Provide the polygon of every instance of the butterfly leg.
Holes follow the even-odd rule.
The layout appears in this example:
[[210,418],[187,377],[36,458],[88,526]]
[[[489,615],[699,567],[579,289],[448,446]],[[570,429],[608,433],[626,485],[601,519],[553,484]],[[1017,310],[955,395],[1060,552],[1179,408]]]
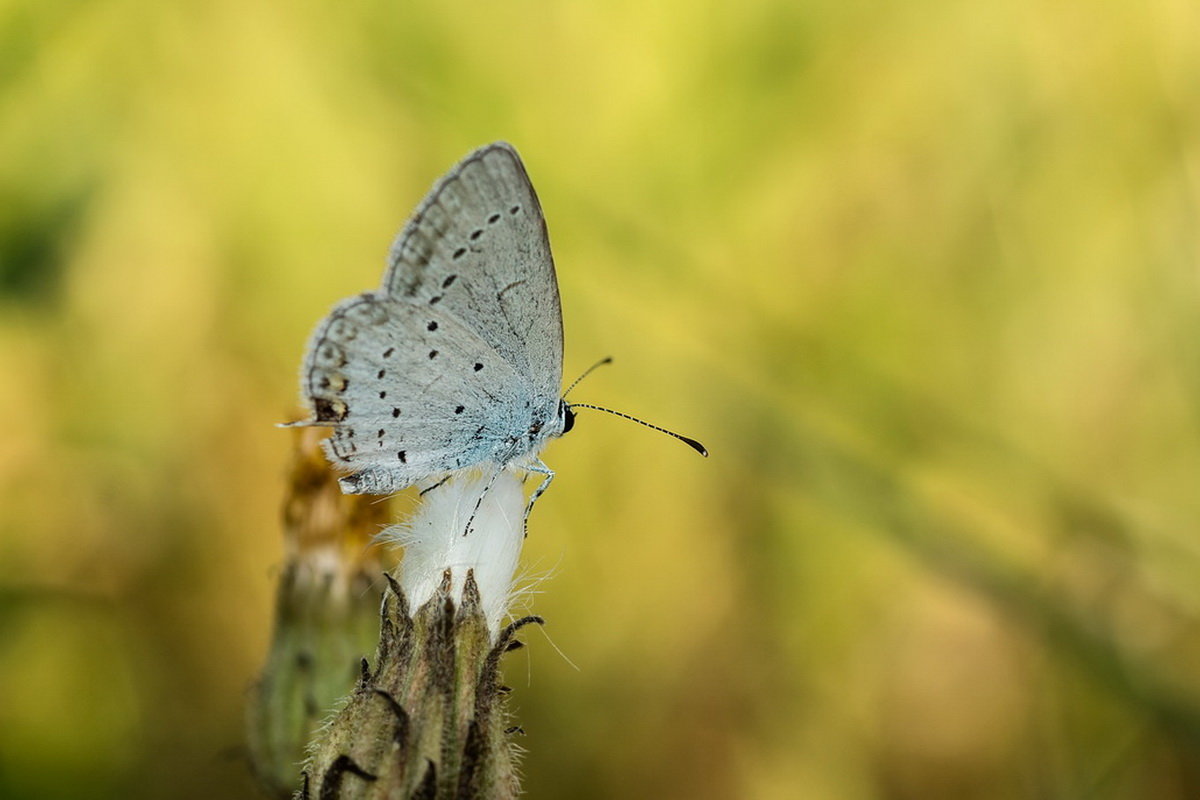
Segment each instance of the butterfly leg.
[[497,468],[492,473],[480,494],[468,519],[463,534],[464,538],[471,531],[471,527],[484,498],[500,474],[503,468]]
[[525,510],[523,524],[523,528],[527,537],[527,522],[533,507],[536,502],[549,486],[556,474],[540,459],[536,459],[534,462],[524,467],[527,472],[535,472],[544,476],[543,480],[535,490],[530,498]]
[[435,483],[419,491],[419,496],[423,496],[446,483],[450,479],[451,475],[446,475]]

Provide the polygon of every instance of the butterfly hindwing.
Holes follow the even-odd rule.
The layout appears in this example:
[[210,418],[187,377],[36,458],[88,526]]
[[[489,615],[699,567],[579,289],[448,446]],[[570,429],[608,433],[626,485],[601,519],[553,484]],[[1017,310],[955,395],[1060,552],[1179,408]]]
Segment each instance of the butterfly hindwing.
[[[333,463],[352,473],[342,486],[355,493],[391,493],[431,475],[488,460],[522,424],[520,412],[529,404],[527,381],[472,331],[437,308],[368,293],[341,302],[314,333],[305,367],[304,392],[313,404],[314,421],[334,428],[325,448]],[[455,378],[469,374],[469,381]]]

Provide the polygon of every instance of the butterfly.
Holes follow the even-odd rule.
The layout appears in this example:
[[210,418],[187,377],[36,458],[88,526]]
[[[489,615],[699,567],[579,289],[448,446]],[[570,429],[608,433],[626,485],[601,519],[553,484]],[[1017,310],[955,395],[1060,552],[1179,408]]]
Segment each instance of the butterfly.
[[[512,467],[543,476],[526,509],[526,515],[556,475],[537,455],[550,440],[570,431],[576,418],[573,408],[597,406],[567,403],[561,393],[563,330],[560,298],[547,229],[540,203],[519,155],[511,145],[499,141],[474,150],[437,182],[393,243],[381,288],[341,301],[317,327],[309,342],[302,371],[302,393],[312,412],[310,418],[294,424],[331,427],[333,432],[323,445],[331,462],[347,473],[338,483],[348,494],[388,494],[425,482],[427,492],[457,470],[480,466],[495,474]],[[707,454],[694,440],[666,431]]]

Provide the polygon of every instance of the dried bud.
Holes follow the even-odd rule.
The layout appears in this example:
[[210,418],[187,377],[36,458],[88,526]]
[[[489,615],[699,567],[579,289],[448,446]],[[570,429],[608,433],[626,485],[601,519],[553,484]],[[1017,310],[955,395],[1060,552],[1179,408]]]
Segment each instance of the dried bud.
[[361,657],[374,649],[378,640],[377,614],[381,600],[381,566],[371,542],[386,522],[387,506],[376,499],[343,495],[318,446],[322,434],[315,428],[298,428],[284,515],[286,561],[277,590],[274,630],[266,664],[248,704],[248,736],[252,761],[258,779],[272,796],[288,798],[300,787],[297,765],[303,761],[307,744],[336,702],[355,686]]

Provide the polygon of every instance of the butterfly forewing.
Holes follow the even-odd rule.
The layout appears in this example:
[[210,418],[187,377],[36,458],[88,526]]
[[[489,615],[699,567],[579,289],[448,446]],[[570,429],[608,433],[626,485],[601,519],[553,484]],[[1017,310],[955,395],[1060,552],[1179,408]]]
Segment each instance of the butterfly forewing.
[[392,246],[391,265],[384,280],[384,291],[394,297],[438,306],[472,329],[527,380],[540,402],[556,402],[561,388],[562,352],[562,323],[559,296],[547,232],[539,201],[517,153],[508,144],[494,143],[471,153],[436,184]]

